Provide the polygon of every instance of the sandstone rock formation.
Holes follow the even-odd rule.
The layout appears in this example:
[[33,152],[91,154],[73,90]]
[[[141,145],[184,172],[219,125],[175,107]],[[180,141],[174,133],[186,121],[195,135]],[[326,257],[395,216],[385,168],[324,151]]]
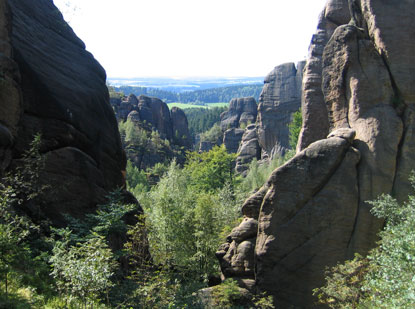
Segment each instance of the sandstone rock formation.
[[228,110],[221,115],[221,127],[222,131],[233,128],[239,128],[255,122],[257,117],[257,103],[253,97],[247,97],[245,98],[235,98],[230,101]]
[[261,149],[258,141],[257,128],[255,124],[250,124],[245,130],[239,147],[237,151],[238,155],[236,162],[236,166],[235,168],[237,173],[245,176],[249,166],[250,162],[255,159],[259,160],[261,157]]
[[[170,115],[170,112],[166,103],[161,100],[157,98],[149,97],[142,95],[138,99],[138,111],[140,115],[141,120],[146,123],[151,125],[151,127],[155,129],[160,133],[161,137],[172,140],[173,136],[173,127]],[[134,97],[134,95],[129,95]]]
[[[415,3],[410,0],[400,1],[399,5],[372,0],[353,0],[351,12],[347,0],[329,0],[320,18],[317,34],[312,39],[309,58],[305,69],[302,106],[303,114],[303,127],[296,156],[273,173],[265,185],[244,203],[242,210],[245,218],[241,225],[232,231],[227,244],[222,245],[218,253],[224,277],[236,277],[246,287],[273,295],[277,306],[283,308],[309,308],[315,306],[312,289],[324,284],[324,269],[352,257],[357,252],[364,254],[374,247],[383,222],[370,214],[370,205],[365,202],[373,199],[382,193],[392,193],[401,201],[407,196],[409,188],[408,178],[410,171],[415,169],[414,147],[415,59],[415,28],[410,23],[415,17]],[[255,223],[259,227],[253,237]]]
[[174,136],[173,138],[176,144],[183,146],[190,150],[192,143],[190,133],[188,125],[188,121],[184,111],[177,107],[173,107],[170,112],[171,119],[172,123],[172,131]]
[[11,165],[16,165],[23,152],[38,132],[42,134],[42,145],[41,150],[46,160],[41,179],[53,184],[53,192],[44,199],[41,212],[54,223],[59,225],[65,222],[61,214],[68,213],[78,217],[95,209],[97,203],[101,203],[108,192],[124,185],[124,178],[122,172],[125,168],[125,156],[122,149],[115,116],[109,102],[105,71],[86,49],[84,44],[66,23],[51,0],[16,0],[10,1],[0,0],[0,167],[5,170]]
[[239,145],[242,139],[243,133],[244,135],[244,130],[240,128],[232,128],[230,129],[229,129],[224,132],[223,143],[229,153],[237,153],[238,151]]
[[303,60],[297,64],[297,68],[293,63],[288,63],[277,66],[273,71],[269,73],[264,82],[265,84],[260,96],[258,108],[258,132],[259,142],[266,156],[271,158],[275,154],[284,154],[289,147],[289,132],[288,125],[292,120],[292,114],[300,109],[301,101],[301,92],[302,74],[305,63]]

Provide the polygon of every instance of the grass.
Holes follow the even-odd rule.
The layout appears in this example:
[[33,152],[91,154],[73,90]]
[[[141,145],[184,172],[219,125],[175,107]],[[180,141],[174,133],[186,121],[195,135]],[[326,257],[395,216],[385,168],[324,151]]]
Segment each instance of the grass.
[[219,107],[228,106],[228,103],[224,102],[214,103],[204,103],[204,105],[198,105],[190,103],[181,103],[176,102],[172,103],[169,103],[167,104],[169,108],[170,109],[175,106],[181,108],[181,109],[194,108],[208,108]]

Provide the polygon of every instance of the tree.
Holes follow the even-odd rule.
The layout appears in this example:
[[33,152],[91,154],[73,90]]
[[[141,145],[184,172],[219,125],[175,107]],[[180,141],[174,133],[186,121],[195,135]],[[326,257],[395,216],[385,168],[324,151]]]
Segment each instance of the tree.
[[302,116],[301,109],[300,109],[293,114],[292,122],[289,125],[289,144],[291,148],[291,149],[295,150],[296,149],[298,140],[302,125]]
[[52,270],[51,274],[55,279],[59,290],[69,296],[69,300],[76,299],[81,300],[86,308],[89,303],[93,303],[99,300],[102,295],[110,289],[113,285],[110,279],[113,275],[116,264],[112,252],[108,247],[103,236],[94,233],[92,237],[85,242],[74,245],[70,245],[71,231],[67,229],[57,231],[62,239],[56,242],[52,252],[53,254],[50,259]]
[[185,169],[189,171],[192,180],[192,184],[197,190],[201,190],[207,192],[222,188],[227,183],[233,184],[234,180],[234,161],[236,158],[236,154],[231,154],[227,153],[225,146],[215,146],[211,151],[200,153],[193,152],[188,155]]

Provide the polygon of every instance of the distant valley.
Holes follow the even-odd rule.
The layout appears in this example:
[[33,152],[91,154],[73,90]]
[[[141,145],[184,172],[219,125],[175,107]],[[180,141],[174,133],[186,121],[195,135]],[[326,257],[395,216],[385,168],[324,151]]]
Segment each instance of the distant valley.
[[179,93],[183,92],[207,89],[230,86],[243,85],[263,84],[264,77],[195,77],[191,78],[147,77],[125,78],[109,77],[108,81],[111,85],[116,87],[127,86],[154,88]]

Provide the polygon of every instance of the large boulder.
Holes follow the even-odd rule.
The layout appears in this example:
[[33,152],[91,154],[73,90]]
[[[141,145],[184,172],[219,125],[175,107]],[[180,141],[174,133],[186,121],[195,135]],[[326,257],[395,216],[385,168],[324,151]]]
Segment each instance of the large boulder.
[[292,115],[300,109],[301,101],[301,92],[302,74],[305,62],[303,61],[298,63],[296,68],[295,63],[287,63],[275,67],[273,71],[269,73],[264,82],[265,84],[260,96],[258,108],[258,132],[259,142],[267,157],[271,157],[275,154],[283,155],[289,147],[289,130],[288,126],[292,119]]
[[246,127],[248,125],[256,122],[257,114],[257,103],[253,97],[247,97],[243,98],[235,98],[230,101],[229,106],[227,111],[221,114],[221,124],[220,124],[222,131],[226,131],[227,129],[236,128]]
[[85,51],[85,46],[63,19],[62,15],[50,0],[16,0],[10,1],[0,0],[0,7],[0,155],[0,166],[5,169],[12,165],[18,165],[22,153],[26,150],[36,134],[41,133],[42,137],[41,151],[46,161],[41,177],[43,181],[53,184],[51,193],[43,199],[42,212],[55,224],[64,224],[63,212],[79,217],[94,210],[97,204],[103,202],[107,193],[124,185],[125,156],[122,149],[115,116],[109,102],[105,71],[89,52]]
[[[329,0],[321,16],[317,33],[312,40],[304,77],[302,109],[303,113],[303,126],[296,156],[273,173],[264,186],[244,203],[242,210],[245,218],[241,225],[229,235],[227,244],[222,245],[218,252],[223,276],[255,280],[256,290],[272,295],[278,307],[310,308],[316,305],[311,290],[324,284],[324,272],[326,268],[353,257],[355,253],[365,254],[376,245],[377,234],[385,222],[371,215],[368,200],[373,200],[382,193],[394,194],[400,202],[406,199],[410,188],[408,178],[410,171],[415,169],[414,146],[415,121],[414,106],[415,101],[414,74],[415,69],[414,48],[415,29],[411,23],[415,16],[415,3],[410,0],[401,1],[399,5],[373,0],[354,0],[349,10],[349,3],[345,0]],[[248,246],[245,241],[252,241],[247,222],[258,222],[254,247]]]

